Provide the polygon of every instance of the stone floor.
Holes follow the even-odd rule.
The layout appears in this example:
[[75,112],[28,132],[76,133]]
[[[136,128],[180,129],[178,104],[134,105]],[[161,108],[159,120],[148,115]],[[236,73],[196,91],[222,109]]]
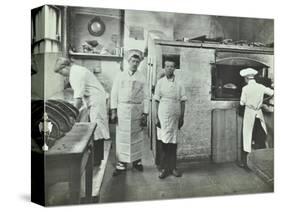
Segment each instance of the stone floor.
[[224,195],[245,194],[256,193],[273,192],[273,185],[266,183],[252,171],[247,171],[239,167],[234,163],[215,164],[210,162],[187,162],[178,164],[178,168],[183,172],[183,176],[181,178],[177,178],[170,176],[163,180],[158,179],[158,171],[155,165],[154,165],[152,153],[149,149],[149,145],[148,141],[145,145],[145,150],[143,160],[144,168],[144,172],[139,172],[131,168],[125,173],[116,177],[112,177],[112,173],[114,170],[115,159],[114,144],[111,150],[100,195],[100,203],[112,202],[133,201],[153,200],[177,198]]

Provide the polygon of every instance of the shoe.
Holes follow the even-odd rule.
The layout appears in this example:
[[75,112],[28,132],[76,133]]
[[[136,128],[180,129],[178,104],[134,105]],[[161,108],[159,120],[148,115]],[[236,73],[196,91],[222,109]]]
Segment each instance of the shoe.
[[182,174],[179,170],[175,169],[172,170],[172,175],[176,177],[181,177],[182,175]]
[[250,170],[247,164],[248,160],[248,153],[244,151],[242,151],[241,154],[241,159],[242,160],[238,161],[238,165],[240,168],[244,168],[246,170]]
[[143,165],[141,164],[134,164],[133,167],[138,170],[138,171],[143,172]]
[[242,168],[243,168],[247,165],[246,164],[242,162],[238,162],[237,165]]
[[159,178],[162,179],[166,178],[168,176],[168,172],[164,169],[162,169],[159,175]]
[[112,175],[114,177],[119,175],[126,171],[127,170],[123,170],[115,169],[115,170]]
[[249,171],[250,169],[246,163],[242,162],[238,162],[237,165],[241,168],[245,169],[245,170]]

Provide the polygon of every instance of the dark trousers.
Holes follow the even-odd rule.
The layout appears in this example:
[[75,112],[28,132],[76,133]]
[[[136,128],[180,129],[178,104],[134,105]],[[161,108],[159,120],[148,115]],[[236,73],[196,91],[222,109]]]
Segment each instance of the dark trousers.
[[261,149],[266,148],[266,143],[265,145],[266,137],[266,133],[265,133],[263,128],[262,127],[260,119],[256,118],[255,120],[252,136],[252,141],[253,139],[255,143],[253,145],[253,149]]
[[161,151],[160,162],[160,169],[164,169],[168,171],[171,171],[176,168],[177,152],[177,144],[169,144],[171,143],[166,144],[162,142],[161,141],[162,153]]
[[104,158],[104,139],[99,139],[101,140],[95,140],[94,143],[93,147],[94,149],[94,166],[98,166],[102,163],[101,162]]

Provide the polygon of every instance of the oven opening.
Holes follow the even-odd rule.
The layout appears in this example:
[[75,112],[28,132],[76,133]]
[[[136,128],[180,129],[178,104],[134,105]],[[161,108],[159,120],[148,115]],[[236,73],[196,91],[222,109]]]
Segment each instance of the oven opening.
[[244,78],[240,76],[240,70],[247,68],[252,68],[256,69],[259,73],[254,77],[258,82],[267,85],[270,83],[268,77],[268,66],[260,62],[251,59],[238,57],[236,58],[226,58],[218,60],[212,64],[211,72],[212,78],[212,95],[210,99],[220,101],[239,101],[242,92],[242,88],[245,84]]

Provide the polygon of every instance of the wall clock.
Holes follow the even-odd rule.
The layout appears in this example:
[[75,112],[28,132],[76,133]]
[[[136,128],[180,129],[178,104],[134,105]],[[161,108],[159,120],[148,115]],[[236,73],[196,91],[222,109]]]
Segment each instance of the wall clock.
[[103,34],[105,31],[105,25],[104,23],[99,16],[97,16],[95,17],[89,21],[88,26],[89,33],[94,36],[99,36],[103,35]]

